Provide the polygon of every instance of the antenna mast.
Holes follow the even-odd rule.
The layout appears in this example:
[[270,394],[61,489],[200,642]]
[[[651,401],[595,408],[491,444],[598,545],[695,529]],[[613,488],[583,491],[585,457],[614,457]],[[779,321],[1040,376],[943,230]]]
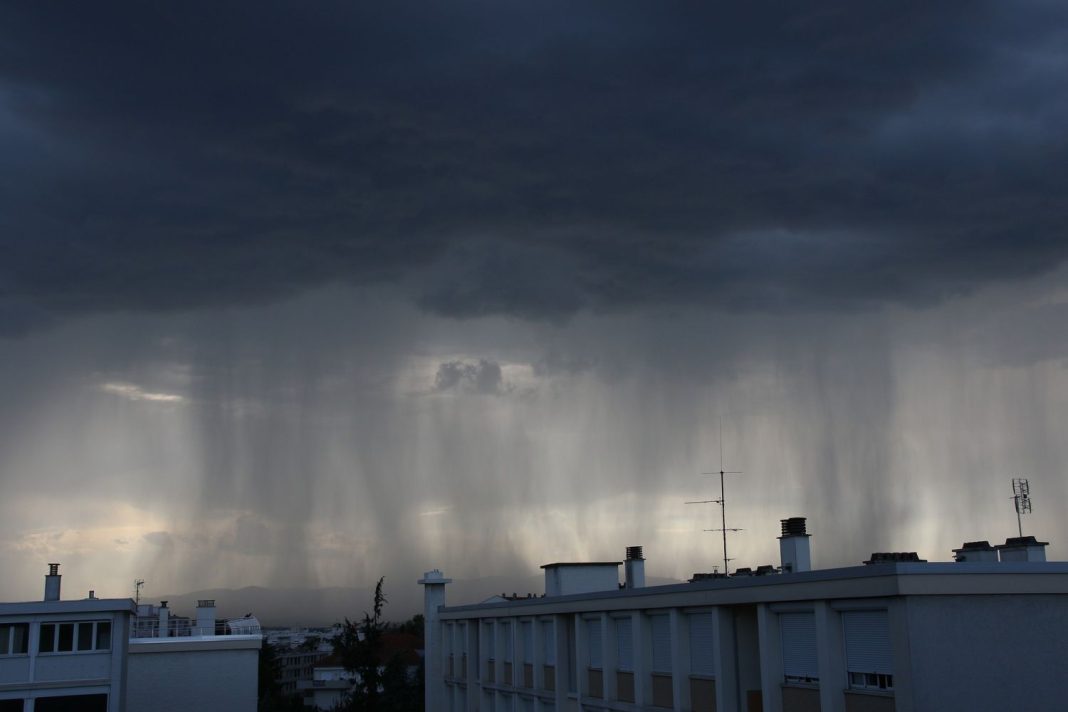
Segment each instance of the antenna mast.
[[141,588],[144,586],[145,582],[143,579],[135,579],[135,605],[139,606]]
[[1023,538],[1022,529],[1022,522],[1021,515],[1032,513],[1031,501],[1029,495],[1029,483],[1027,479],[1021,478],[1013,478],[1012,482],[1014,494],[1012,498],[1017,516],[1019,537]]
[[700,473],[704,475],[710,475],[719,474],[721,494],[719,499],[686,502],[686,504],[694,504],[715,503],[721,507],[721,528],[703,530],[707,532],[720,532],[722,536],[723,556],[724,574],[729,576],[729,561],[727,543],[727,532],[743,531],[739,528],[727,528],[726,523],[726,517],[725,512],[726,508],[724,474],[742,474],[742,471],[725,471],[723,461],[722,421],[719,428],[720,447],[720,468],[719,472]]

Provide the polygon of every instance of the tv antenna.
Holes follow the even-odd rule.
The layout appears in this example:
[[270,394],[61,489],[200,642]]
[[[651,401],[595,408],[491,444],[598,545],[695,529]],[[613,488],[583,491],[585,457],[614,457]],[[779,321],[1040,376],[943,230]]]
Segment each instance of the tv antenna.
[[720,450],[720,468],[719,472],[700,473],[704,475],[713,475],[718,474],[720,479],[720,498],[716,499],[696,501],[687,501],[686,504],[700,504],[715,503],[721,507],[721,528],[705,529],[706,532],[720,532],[722,536],[724,575],[729,575],[729,563],[732,559],[728,557],[727,536],[728,532],[740,532],[742,528],[728,528],[726,524],[725,476],[727,474],[742,474],[742,471],[725,471],[723,461],[722,421],[719,428]]
[[1022,523],[1021,514],[1029,514],[1032,512],[1031,501],[1029,495],[1029,483],[1027,479],[1021,478],[1015,478],[1011,480],[1014,494],[1012,498],[1014,502],[1015,510],[1017,515],[1019,536],[1023,538],[1022,529]]
[[135,579],[135,605],[139,606],[141,588],[143,587],[145,583],[144,579]]

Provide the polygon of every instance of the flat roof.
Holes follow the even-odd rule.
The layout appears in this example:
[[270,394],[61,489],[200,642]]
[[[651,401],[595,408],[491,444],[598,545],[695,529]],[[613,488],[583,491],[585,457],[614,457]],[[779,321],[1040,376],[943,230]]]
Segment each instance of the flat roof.
[[620,566],[624,562],[618,561],[614,562],[559,562],[542,565],[540,568],[544,569],[560,567],[575,567],[598,566]]
[[126,598],[114,599],[94,599],[47,601],[11,602],[0,603],[0,616],[16,615],[83,614],[111,612],[123,612],[136,614],[136,605],[133,599]]
[[685,583],[610,590],[487,603],[478,603],[444,606],[439,609],[445,618],[464,618],[466,614],[481,612],[486,617],[650,608],[683,606],[688,607],[844,599],[877,598],[912,595],[1068,594],[1068,562],[889,562],[879,564],[769,575],[706,579]]

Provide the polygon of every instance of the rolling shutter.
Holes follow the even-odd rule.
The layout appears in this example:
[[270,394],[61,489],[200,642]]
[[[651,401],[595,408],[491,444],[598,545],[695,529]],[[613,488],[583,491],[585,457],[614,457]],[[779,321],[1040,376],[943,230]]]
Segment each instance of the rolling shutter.
[[669,616],[665,615],[653,615],[651,619],[652,645],[652,672],[671,673],[671,642]]
[[543,650],[544,658],[544,664],[549,665],[555,665],[555,655],[556,649],[555,644],[554,627],[552,621],[541,621],[542,631]]
[[494,624],[489,622],[485,623],[483,628],[484,634],[486,658],[491,659],[495,658],[495,645]]
[[505,662],[513,662],[513,644],[512,627],[511,622],[500,622],[502,641],[502,660]]
[[887,612],[883,611],[851,611],[842,613],[846,652],[848,672],[893,674],[892,660]]
[[521,622],[522,646],[523,654],[522,663],[533,663],[534,655],[533,622],[528,621]]
[[784,613],[779,616],[784,674],[787,678],[810,680],[815,681],[819,679],[816,642],[816,629],[814,613]]
[[601,630],[601,623],[600,619],[586,620],[587,628],[587,646],[589,659],[588,664],[590,668],[602,668],[603,664]]
[[690,637],[691,674],[715,676],[715,664],[714,653],[715,649],[714,632],[714,614],[708,613],[690,614],[688,618]]
[[617,669],[624,671],[633,671],[633,648],[632,621],[630,617],[614,619],[616,633],[617,653]]

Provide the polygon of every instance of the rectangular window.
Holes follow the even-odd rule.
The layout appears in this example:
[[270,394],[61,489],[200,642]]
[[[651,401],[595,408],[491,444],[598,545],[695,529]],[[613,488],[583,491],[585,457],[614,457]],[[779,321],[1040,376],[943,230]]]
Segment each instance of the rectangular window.
[[111,647],[111,621],[101,621],[96,623],[96,639],[95,650],[109,650]]
[[88,622],[84,622],[77,625],[77,650],[82,651],[93,650],[93,635],[94,623]]
[[816,628],[814,614],[805,612],[785,613],[779,616],[784,676],[785,681],[812,684],[818,683],[819,679],[816,645]]
[[0,655],[14,655],[23,654],[27,653],[28,624],[24,623],[9,624],[0,625]]
[[880,611],[851,611],[842,613],[842,618],[846,652],[846,661],[850,687],[865,689],[893,690],[893,671],[888,619],[886,610]]
[[[111,621],[86,621],[75,623],[51,623],[41,624],[40,628],[39,653],[109,650],[111,646]],[[25,653],[27,633],[23,633],[18,641]]]
[[58,639],[56,651],[60,652],[68,652],[73,651],[74,637],[74,633],[75,623],[60,623],[58,626]]
[[654,615],[650,617],[652,637],[652,672],[671,673],[671,640],[669,615]]
[[715,648],[715,630],[714,613],[695,613],[688,616],[690,640],[691,675],[714,676],[716,671],[714,654]]
[[44,653],[55,652],[55,644],[56,624],[41,624],[40,629],[39,652]]

